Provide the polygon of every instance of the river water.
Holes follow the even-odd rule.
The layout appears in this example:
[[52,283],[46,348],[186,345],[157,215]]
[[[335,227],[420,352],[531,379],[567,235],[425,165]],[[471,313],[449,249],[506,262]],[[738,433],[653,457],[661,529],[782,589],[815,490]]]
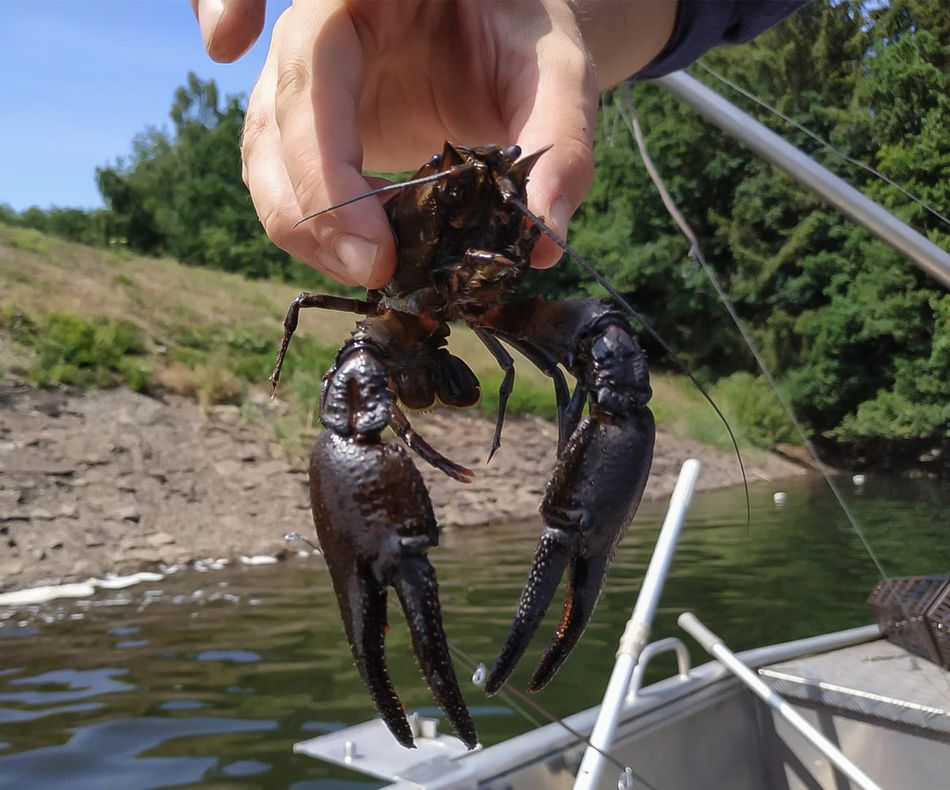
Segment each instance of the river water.
[[[185,570],[160,582],[109,593],[101,591],[92,599],[0,613],[0,788],[290,787],[295,789],[379,786],[353,773],[292,754],[292,743],[373,717],[374,711],[352,665],[322,560],[296,559],[274,566],[236,567],[203,573]],[[747,529],[741,488],[696,494],[658,613],[653,636],[674,635],[676,614],[691,608],[736,650],[863,624],[872,619],[864,601],[879,574],[821,481],[797,480],[752,486],[752,527]],[[489,665],[503,642],[536,543],[537,522],[448,531],[431,556],[438,569],[447,635],[458,648]],[[923,575],[950,571],[950,490],[942,483],[870,476],[863,487],[841,478],[844,494],[889,575]],[[599,702],[622,627],[634,600],[667,503],[646,503],[618,552],[602,601],[582,642],[555,680],[536,700],[560,716]],[[490,745],[532,726],[501,697],[489,699],[467,682],[472,667],[456,665],[483,744]],[[394,682],[406,707],[437,714],[411,657],[407,632],[394,606],[387,648]],[[521,688],[554,629],[559,598],[513,680]],[[658,659],[652,679],[673,672],[672,659]],[[778,487],[788,494],[784,506],[772,502]],[[696,644],[690,645],[694,664],[705,660]]]

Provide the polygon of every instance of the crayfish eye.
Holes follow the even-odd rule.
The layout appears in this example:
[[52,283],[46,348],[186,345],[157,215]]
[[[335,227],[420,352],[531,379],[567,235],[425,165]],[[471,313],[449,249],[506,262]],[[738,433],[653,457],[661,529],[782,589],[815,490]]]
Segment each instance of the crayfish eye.
[[520,146],[516,144],[502,150],[502,157],[511,161],[516,161],[521,156],[522,150]]
[[430,165],[435,168],[440,169],[443,161],[443,157],[439,154],[435,154],[437,155],[433,155],[430,161]]

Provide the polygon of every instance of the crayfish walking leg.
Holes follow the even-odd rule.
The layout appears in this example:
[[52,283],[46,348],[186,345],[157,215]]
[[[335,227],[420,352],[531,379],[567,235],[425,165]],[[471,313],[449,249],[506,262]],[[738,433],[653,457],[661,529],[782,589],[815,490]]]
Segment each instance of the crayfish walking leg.
[[[647,406],[651,393],[645,358],[622,315],[598,301],[556,302],[539,298],[503,306],[485,317],[484,328],[513,343],[531,347],[563,364],[577,379],[577,388],[562,423],[569,435],[550,479],[541,506],[544,527],[509,635],[485,686],[489,694],[497,691],[509,676],[533,636],[567,568],[569,575],[566,601],[552,642],[545,652],[529,684],[530,692],[542,689],[562,665],[584,631],[602,591],[610,560],[638,507],[651,469],[655,434],[654,418]],[[581,421],[581,407],[586,396],[590,415]]]

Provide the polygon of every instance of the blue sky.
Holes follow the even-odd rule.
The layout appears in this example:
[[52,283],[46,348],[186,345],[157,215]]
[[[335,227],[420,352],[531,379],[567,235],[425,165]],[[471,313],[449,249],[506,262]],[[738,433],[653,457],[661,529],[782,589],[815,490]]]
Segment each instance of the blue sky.
[[95,168],[130,152],[132,136],[150,126],[170,126],[167,115],[175,89],[184,82],[189,69],[204,79],[214,78],[223,94],[249,93],[264,60],[273,22],[290,0],[269,0],[266,31],[251,50],[236,64],[216,65],[206,56],[188,0],[0,0],[0,201],[22,210],[32,205],[94,207],[102,205],[94,177]]

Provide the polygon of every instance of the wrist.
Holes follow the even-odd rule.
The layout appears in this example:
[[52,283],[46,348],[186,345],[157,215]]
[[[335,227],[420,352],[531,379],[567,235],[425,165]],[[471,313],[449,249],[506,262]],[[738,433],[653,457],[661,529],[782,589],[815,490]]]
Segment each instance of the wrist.
[[613,86],[634,75],[655,59],[663,50],[670,38],[675,24],[678,0],[570,0],[580,30],[593,63],[599,89],[603,90]]

